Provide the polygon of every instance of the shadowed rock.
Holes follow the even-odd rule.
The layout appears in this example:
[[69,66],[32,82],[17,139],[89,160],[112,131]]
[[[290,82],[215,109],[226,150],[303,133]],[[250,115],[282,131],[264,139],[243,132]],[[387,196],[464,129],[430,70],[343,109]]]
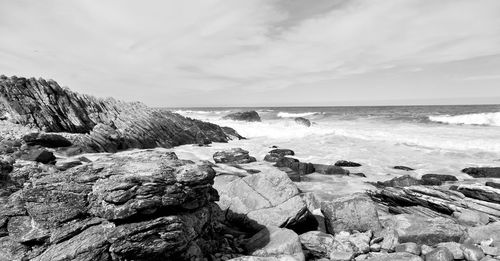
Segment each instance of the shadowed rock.
[[298,124],[303,126],[310,127],[311,125],[310,119],[309,121],[308,119],[301,117],[297,117],[293,119],[295,120],[294,121]]
[[461,171],[475,178],[500,178],[500,167],[469,167],[471,168],[466,168]]

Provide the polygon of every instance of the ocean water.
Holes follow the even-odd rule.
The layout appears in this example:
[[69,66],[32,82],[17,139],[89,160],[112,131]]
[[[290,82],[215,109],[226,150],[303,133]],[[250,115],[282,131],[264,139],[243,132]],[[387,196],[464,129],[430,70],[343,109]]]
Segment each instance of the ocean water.
[[[170,109],[182,115],[234,128],[249,140],[232,141],[228,144],[214,144],[204,152],[196,151],[185,146],[184,154],[199,154],[197,158],[210,159],[211,153],[218,149],[230,147],[241,147],[249,151],[259,159],[263,158],[273,145],[294,150],[297,158],[303,161],[317,163],[332,164],[338,160],[348,160],[362,163],[363,167],[351,168],[351,172],[363,172],[371,180],[384,180],[398,175],[409,174],[417,177],[428,173],[451,174],[465,180],[469,176],[460,172],[463,168],[473,166],[500,166],[500,105],[472,105],[470,106],[399,106],[377,107],[308,107],[244,108],[192,108]],[[262,118],[262,122],[241,122],[221,119],[226,115],[234,111],[256,110]],[[294,123],[294,117],[304,117],[312,122],[311,128]],[[412,167],[415,171],[408,172],[392,169],[396,164]],[[326,180],[320,180],[316,189],[322,189]]]

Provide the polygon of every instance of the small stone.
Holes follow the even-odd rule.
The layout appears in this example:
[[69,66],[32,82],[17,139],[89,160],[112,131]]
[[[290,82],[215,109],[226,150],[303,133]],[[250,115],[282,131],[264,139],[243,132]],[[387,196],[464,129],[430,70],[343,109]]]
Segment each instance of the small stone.
[[411,242],[407,242],[409,243],[404,243],[400,244],[395,247],[395,252],[405,252],[410,253],[416,255],[420,255],[421,251],[421,249],[419,245],[415,243]]
[[461,248],[461,244],[456,242],[443,242],[438,244],[437,243],[437,247],[441,247],[446,248],[453,254],[454,259],[462,259],[465,257]]
[[422,245],[421,248],[421,254],[425,256],[426,255],[434,250],[433,248],[427,245]]
[[376,243],[374,245],[373,243],[370,247],[370,251],[373,252],[379,252],[381,249],[381,245]]
[[453,255],[447,248],[443,248],[439,247],[434,250],[430,252],[425,255],[425,260],[428,261],[453,261],[454,259]]
[[392,252],[395,250],[395,246],[399,243],[399,238],[398,234],[395,230],[391,229],[387,229],[380,234],[382,234],[384,238],[382,242],[380,243],[381,247],[382,250],[386,250],[387,251]]
[[482,250],[478,247],[471,245],[467,245],[462,245],[461,248],[464,254],[465,259],[468,261],[479,261],[485,256]]

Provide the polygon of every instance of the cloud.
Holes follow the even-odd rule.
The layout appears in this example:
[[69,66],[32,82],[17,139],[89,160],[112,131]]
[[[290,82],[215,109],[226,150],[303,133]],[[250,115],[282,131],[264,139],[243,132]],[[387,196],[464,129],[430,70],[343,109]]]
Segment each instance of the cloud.
[[[11,1],[0,0],[2,5],[0,12],[0,73],[49,77],[82,92],[131,100],[140,99],[154,105],[182,104],[182,99],[191,99],[188,104],[194,104],[208,97],[216,97],[221,105],[232,99],[217,94],[237,89],[248,93],[248,99],[261,99],[261,95],[252,93],[270,90],[285,90],[292,86],[321,84],[347,78],[356,79],[375,72],[400,69],[423,68],[431,64],[442,64],[500,54],[500,0],[378,0],[317,0],[252,0],[230,1],[215,0],[195,1],[129,1],[119,0],[95,1],[75,0],[29,1],[25,0]],[[199,91],[209,96],[196,98]]]

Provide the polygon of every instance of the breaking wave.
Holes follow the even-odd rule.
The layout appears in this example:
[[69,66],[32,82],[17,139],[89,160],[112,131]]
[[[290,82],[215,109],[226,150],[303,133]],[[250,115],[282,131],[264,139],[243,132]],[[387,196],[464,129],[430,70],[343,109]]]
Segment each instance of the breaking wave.
[[318,112],[314,112],[298,113],[297,113],[279,112],[277,115],[278,117],[283,118],[287,118],[304,117],[316,115],[321,113]]
[[451,116],[449,115],[429,116],[429,120],[436,122],[450,124],[476,125],[493,126],[500,126],[500,112],[495,112],[493,113],[485,113],[467,114]]

